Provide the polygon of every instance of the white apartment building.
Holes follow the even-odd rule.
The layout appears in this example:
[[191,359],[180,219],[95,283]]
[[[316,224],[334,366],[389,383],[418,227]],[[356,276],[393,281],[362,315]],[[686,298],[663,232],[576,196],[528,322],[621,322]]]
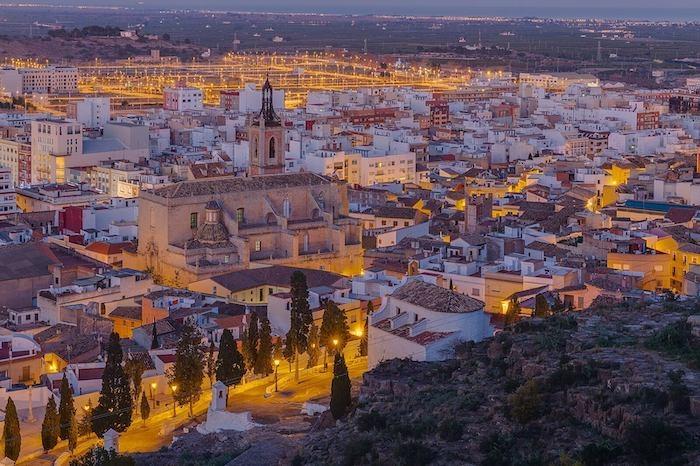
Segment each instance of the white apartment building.
[[60,119],[44,119],[32,121],[31,180],[33,184],[42,182],[63,183],[68,180],[68,168],[97,166],[100,162],[112,160],[122,160],[136,162],[146,158],[149,153],[148,127],[129,123],[105,123],[103,137],[95,138],[82,138],[82,124]]
[[110,97],[89,97],[76,102],[68,102],[66,111],[68,119],[74,120],[80,123],[87,128],[99,128],[104,126],[110,119],[111,114],[110,107]]
[[31,162],[31,183],[50,182],[61,182],[65,180],[66,159],[74,154],[79,155],[83,153],[82,124],[59,119],[34,120],[31,124],[32,143]]
[[15,193],[11,170],[8,168],[0,168],[0,215],[11,214],[17,212],[16,193]]
[[77,92],[78,88],[78,80],[79,74],[77,68],[64,66],[48,66],[37,68],[19,68],[21,69],[7,67],[0,70],[0,93],[12,96],[18,96],[24,94],[65,94]]
[[192,87],[179,86],[177,87],[166,87],[164,90],[164,109],[167,110],[183,112],[185,111],[202,110],[203,108],[203,93],[201,89]]
[[316,173],[331,176],[336,176],[340,179],[346,180],[350,185],[370,186],[376,184],[398,182],[404,183],[409,182],[415,182],[415,153],[409,152],[400,154],[384,155],[380,152],[367,148],[354,148],[359,152],[349,153],[342,151],[319,150],[306,156],[304,163],[306,170]]
[[[248,83],[238,94],[238,109],[233,108],[241,113],[256,113],[261,110],[262,94],[262,90],[257,88],[255,84]],[[273,108],[280,110],[284,109],[285,93],[283,89],[273,89]]]

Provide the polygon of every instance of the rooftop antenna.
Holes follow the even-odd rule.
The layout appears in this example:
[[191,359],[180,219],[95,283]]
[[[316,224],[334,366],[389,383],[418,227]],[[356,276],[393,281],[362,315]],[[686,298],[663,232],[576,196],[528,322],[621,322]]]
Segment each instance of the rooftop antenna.
[[363,49],[364,54],[367,54],[368,52],[367,41],[366,37],[364,40],[364,44]]

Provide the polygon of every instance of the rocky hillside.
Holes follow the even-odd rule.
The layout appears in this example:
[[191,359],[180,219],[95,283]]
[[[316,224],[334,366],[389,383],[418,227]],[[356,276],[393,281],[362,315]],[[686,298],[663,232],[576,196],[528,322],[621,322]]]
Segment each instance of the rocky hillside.
[[587,311],[522,321],[511,330],[479,344],[463,344],[458,348],[457,359],[436,363],[422,363],[400,360],[388,361],[365,375],[357,405],[348,418],[327,429],[310,433],[294,462],[301,464],[395,464],[567,465],[700,464],[700,350],[698,306],[694,303],[668,303],[645,306],[601,305]]

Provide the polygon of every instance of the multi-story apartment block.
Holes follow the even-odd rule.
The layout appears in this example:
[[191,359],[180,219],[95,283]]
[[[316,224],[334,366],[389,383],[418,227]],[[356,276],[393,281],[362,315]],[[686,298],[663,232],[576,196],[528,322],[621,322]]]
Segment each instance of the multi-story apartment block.
[[203,93],[201,89],[192,87],[180,86],[175,87],[168,87],[164,89],[164,109],[173,111],[186,112],[184,111],[203,110]]

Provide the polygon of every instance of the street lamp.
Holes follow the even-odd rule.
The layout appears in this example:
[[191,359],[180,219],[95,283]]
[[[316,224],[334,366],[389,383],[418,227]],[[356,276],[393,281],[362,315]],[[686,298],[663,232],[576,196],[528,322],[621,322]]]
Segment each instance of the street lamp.
[[172,392],[173,398],[173,417],[176,417],[176,406],[175,393],[177,389],[177,386],[175,385],[171,385],[170,387]]
[[337,348],[339,340],[336,338],[335,337],[332,341],[332,344],[333,342],[335,352],[337,353]]
[[280,362],[279,358],[274,360],[275,370],[275,392],[278,392],[278,369]]
[[152,382],[150,385],[151,393],[151,401],[154,402],[154,394],[157,387],[157,383],[156,382]]

